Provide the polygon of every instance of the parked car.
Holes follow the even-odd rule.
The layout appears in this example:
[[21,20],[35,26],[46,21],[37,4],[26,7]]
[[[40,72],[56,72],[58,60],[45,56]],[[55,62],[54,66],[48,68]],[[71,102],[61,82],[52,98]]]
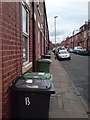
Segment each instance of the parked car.
[[78,46],[74,47],[74,50],[79,50],[83,49],[82,46]]
[[66,51],[68,50],[63,47],[57,47],[56,52],[56,56],[58,56],[58,53],[61,51]]
[[74,48],[73,53],[81,55],[90,55],[90,52],[85,49],[84,49],[80,46],[78,46]]
[[83,49],[77,53],[80,55],[89,55],[89,51],[85,50],[87,49]]
[[65,49],[64,45],[63,47],[60,47],[57,49],[61,50],[65,50]]
[[57,57],[59,60],[66,59],[70,60],[71,58],[70,53],[69,52],[65,50],[62,50],[58,52]]
[[77,47],[74,47],[73,53],[77,54],[84,49],[80,46],[75,46]]

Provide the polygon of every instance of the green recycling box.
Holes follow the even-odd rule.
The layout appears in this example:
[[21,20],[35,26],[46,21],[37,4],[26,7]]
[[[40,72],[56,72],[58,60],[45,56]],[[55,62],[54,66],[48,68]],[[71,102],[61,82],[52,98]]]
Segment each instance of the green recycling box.
[[51,80],[52,82],[53,79],[51,74],[50,73],[40,72],[35,72],[29,73],[30,72],[26,73],[23,75],[21,76],[25,79],[36,79],[47,80]]
[[43,72],[48,73],[50,72],[50,65],[52,61],[53,60],[47,59],[40,59],[39,61],[38,59],[38,64],[39,72]]

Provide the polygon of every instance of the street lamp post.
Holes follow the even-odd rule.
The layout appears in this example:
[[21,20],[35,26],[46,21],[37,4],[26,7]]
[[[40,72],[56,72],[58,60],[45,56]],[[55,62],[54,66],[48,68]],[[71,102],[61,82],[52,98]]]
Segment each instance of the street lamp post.
[[54,16],[55,22],[55,60],[56,58],[56,18],[58,18],[58,16]]

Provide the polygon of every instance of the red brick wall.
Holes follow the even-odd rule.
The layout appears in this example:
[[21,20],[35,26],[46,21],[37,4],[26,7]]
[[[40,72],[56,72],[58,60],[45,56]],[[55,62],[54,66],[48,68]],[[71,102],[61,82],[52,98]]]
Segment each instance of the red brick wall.
[[2,63],[3,67],[2,74],[2,80],[3,78],[2,85],[3,89],[2,106],[3,118],[9,118],[11,113],[11,105],[10,92],[9,87],[14,79],[16,79],[22,72],[22,51],[21,53],[22,49],[22,27],[21,16],[22,18],[21,13],[21,3],[12,2],[11,4],[10,2],[4,3],[3,1],[2,6],[2,37],[3,44],[2,59],[3,60]]
[[[19,3],[13,2],[10,3],[10,2],[5,3],[4,1],[2,4],[2,10],[1,7],[1,1],[0,3],[0,39],[0,83],[0,91],[1,91],[2,88],[2,96],[0,92],[0,95],[0,115],[1,117],[1,113],[3,114],[3,118],[11,118],[12,104],[11,99],[11,95],[9,87],[11,85],[12,81],[16,79],[20,74],[22,74],[23,56],[23,48],[22,31],[22,5],[19,1]],[[35,41],[35,53],[33,53],[32,48],[32,41],[33,43],[32,36],[33,36],[32,31],[33,30],[32,27],[32,5],[31,3],[30,16],[30,22],[29,26],[30,34],[29,38],[30,56],[30,62],[32,62],[32,54],[35,54],[35,60],[37,61],[38,58],[38,21],[41,23],[42,16],[39,16],[37,9],[37,6],[35,6],[35,10],[36,18],[34,29],[35,29],[35,33],[34,37]],[[42,6],[41,4],[40,9],[42,12]],[[37,66],[37,62],[36,63],[35,61],[35,67]],[[2,12],[2,17],[1,14],[1,10]],[[32,69],[28,70],[31,71],[32,71]],[[1,101],[2,98],[2,103]],[[1,108],[2,105],[2,109]],[[44,37],[43,38],[44,40]],[[41,46],[42,48],[42,45]],[[42,49],[41,50],[42,52]],[[2,110],[2,112],[1,111]]]
[[2,11],[1,6],[2,3],[0,1],[0,120],[2,117],[2,36],[1,32],[2,30],[1,19],[1,15]]
[[[47,11],[45,11],[43,2],[40,2],[40,4],[38,7],[37,5],[36,1],[34,5],[34,10],[36,15],[35,28],[35,59],[37,62],[38,56],[38,30],[39,32],[38,21],[40,25],[40,27],[42,23],[44,25],[42,30],[42,32],[40,28],[40,35],[41,33],[40,38],[40,44],[41,42],[40,46],[41,50],[40,48],[40,55],[42,56],[42,48],[43,50],[43,52],[46,53],[47,53],[47,47],[46,49],[47,45],[46,47],[47,44],[45,44],[49,42],[47,42],[48,40],[48,33],[47,35],[48,31],[47,33],[48,29],[48,28],[46,20],[46,16],[45,12]],[[44,37],[41,36],[45,35],[44,36]],[[46,42],[45,40],[46,37]],[[43,45],[41,44],[43,43]],[[41,47],[43,46],[43,48]],[[42,41],[43,39],[43,42]]]
[[82,33],[82,46],[84,49],[84,30]]
[[[38,52],[38,30],[39,32],[38,21],[41,26],[42,20],[42,15],[41,16],[38,10],[37,2],[35,2],[34,5],[34,12],[36,16],[35,25],[34,23],[35,26],[34,27],[35,35],[34,33],[35,45],[35,53],[32,54],[36,54],[34,56],[35,58],[35,62],[36,60],[35,65],[35,71],[37,71],[37,60],[39,59]],[[43,8],[42,3],[41,1],[40,4],[39,9],[41,13],[41,15],[43,11],[42,10],[42,6]],[[39,55],[42,55],[42,44],[39,46],[41,47],[40,52],[41,54]],[[40,43],[42,43],[42,40],[41,42],[42,39],[40,39]],[[41,33],[40,32],[40,34],[41,34]],[[41,35],[40,36],[41,38]]]
[[88,41],[89,37],[88,34],[88,30],[87,29],[86,36],[87,36],[86,39],[86,48],[88,51],[89,46]]

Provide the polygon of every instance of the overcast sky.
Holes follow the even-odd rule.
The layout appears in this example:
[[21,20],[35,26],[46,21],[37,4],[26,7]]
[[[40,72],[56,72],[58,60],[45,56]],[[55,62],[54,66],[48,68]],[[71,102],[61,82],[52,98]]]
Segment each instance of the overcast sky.
[[85,22],[86,21],[88,20],[88,3],[90,0],[45,0],[46,4],[46,8],[48,23],[49,28],[50,40],[51,41],[54,43],[55,43],[55,21],[54,16],[58,16],[58,18],[56,18],[56,42],[59,43],[60,43],[63,39],[64,41],[67,36],[71,36],[74,29],[75,30],[80,28],[78,27],[81,27]]

